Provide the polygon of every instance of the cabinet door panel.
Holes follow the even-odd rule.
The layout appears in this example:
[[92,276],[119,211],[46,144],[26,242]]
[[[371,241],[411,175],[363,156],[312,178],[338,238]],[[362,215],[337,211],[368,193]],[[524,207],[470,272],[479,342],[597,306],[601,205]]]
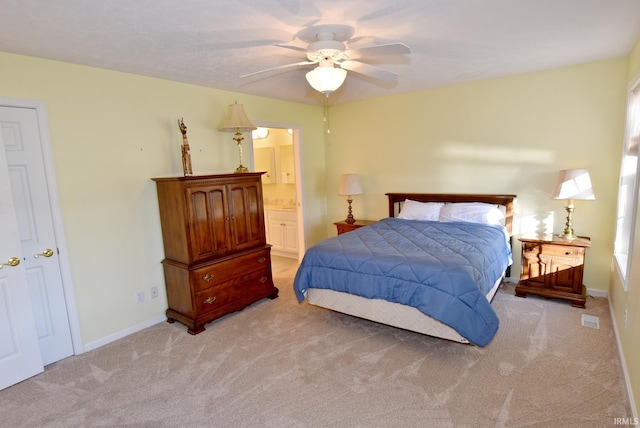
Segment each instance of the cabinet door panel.
[[528,244],[523,244],[522,261],[522,266],[521,279],[526,280],[529,285],[543,287],[545,286],[545,276],[548,272],[548,269],[546,261],[540,257],[540,249],[538,245]]
[[225,186],[221,185],[187,188],[187,198],[190,202],[188,206],[190,243],[191,257],[194,261],[205,259],[229,250],[229,243],[227,239],[229,225],[227,208],[225,202]]
[[283,222],[283,226],[285,233],[284,244],[287,250],[297,250],[298,246],[297,227],[297,223],[287,222]]
[[573,292],[580,293],[582,288],[583,266],[580,259],[554,257],[551,260],[551,267],[552,275],[550,275],[550,287],[560,291]]
[[230,186],[230,199],[232,214],[232,218],[231,233],[233,245],[237,250],[248,248],[265,243],[264,232],[264,217],[262,205],[262,200],[261,185],[254,183],[238,183]]
[[285,244],[283,232],[282,227],[282,221],[274,220],[269,220],[269,228],[271,232],[270,235],[269,244],[273,245],[274,249],[278,249],[279,250],[284,248]]

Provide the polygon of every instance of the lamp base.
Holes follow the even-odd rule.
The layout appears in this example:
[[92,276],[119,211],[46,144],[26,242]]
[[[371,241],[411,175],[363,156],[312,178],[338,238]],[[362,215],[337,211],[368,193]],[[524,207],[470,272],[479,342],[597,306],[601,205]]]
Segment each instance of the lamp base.
[[570,240],[578,237],[574,233],[572,221],[572,217],[574,209],[574,205],[570,199],[568,205],[566,206],[567,216],[565,226],[565,228],[560,236],[561,238]]
[[351,205],[353,200],[352,199],[348,199],[348,215],[345,221],[348,224],[354,224],[356,220],[355,219],[352,214],[352,205]]
[[573,229],[568,230],[566,229],[565,229],[562,234],[559,235],[559,237],[565,239],[569,240],[576,239],[577,237],[574,233]]
[[245,173],[249,171],[247,167],[246,167],[242,164],[243,160],[243,155],[242,142],[244,138],[241,133],[239,129],[240,128],[236,128],[236,131],[233,139],[237,142],[239,161],[239,165],[234,172],[237,173]]

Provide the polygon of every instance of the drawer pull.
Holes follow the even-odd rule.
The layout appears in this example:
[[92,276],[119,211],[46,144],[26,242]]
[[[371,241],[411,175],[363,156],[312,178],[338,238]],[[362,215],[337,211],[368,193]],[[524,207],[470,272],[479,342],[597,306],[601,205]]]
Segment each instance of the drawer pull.
[[262,283],[264,283],[269,279],[265,276],[262,277],[258,280]]
[[567,251],[566,250],[565,255],[570,255],[574,253],[571,251]]
[[216,297],[215,296],[211,296],[204,300],[205,305],[206,304],[212,304],[216,299]]
[[266,258],[264,257],[262,257],[258,259],[258,263],[264,263],[266,260]]
[[207,274],[202,277],[202,279],[207,282],[208,282],[212,280],[214,276],[211,274]]

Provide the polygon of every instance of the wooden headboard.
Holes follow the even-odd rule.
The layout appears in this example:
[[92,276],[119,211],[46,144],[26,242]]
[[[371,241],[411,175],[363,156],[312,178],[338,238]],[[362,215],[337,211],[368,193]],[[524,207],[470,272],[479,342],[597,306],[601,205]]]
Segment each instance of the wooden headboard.
[[393,217],[400,212],[400,207],[401,203],[408,199],[420,202],[480,202],[498,205],[503,205],[506,209],[505,227],[511,237],[512,236],[513,212],[513,203],[516,195],[473,194],[438,194],[416,193],[385,193],[388,197],[389,209],[389,217]]

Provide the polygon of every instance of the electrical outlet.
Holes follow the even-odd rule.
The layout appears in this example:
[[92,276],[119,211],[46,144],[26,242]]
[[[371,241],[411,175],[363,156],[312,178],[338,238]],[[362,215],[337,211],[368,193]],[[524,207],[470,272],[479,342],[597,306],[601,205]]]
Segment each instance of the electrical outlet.
[[154,299],[158,297],[159,295],[158,291],[158,287],[156,286],[151,286],[150,289],[150,295],[152,299]]
[[623,324],[624,322],[624,328],[627,328],[628,312],[627,308],[626,310],[625,308],[624,315],[624,319]]
[[142,291],[138,291],[135,296],[136,302],[137,303],[143,303],[144,301],[144,292]]

